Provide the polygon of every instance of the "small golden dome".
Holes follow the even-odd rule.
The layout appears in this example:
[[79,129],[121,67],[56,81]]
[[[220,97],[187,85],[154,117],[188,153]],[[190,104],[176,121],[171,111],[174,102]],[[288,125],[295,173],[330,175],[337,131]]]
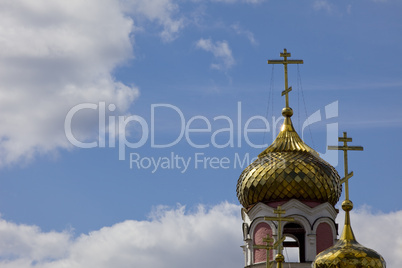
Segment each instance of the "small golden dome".
[[258,159],[248,166],[242,173],[239,178],[237,185],[237,196],[243,207],[248,208],[259,202],[269,203],[274,201],[278,201],[294,199],[319,202],[321,203],[328,202],[335,205],[339,199],[342,190],[338,173],[331,165],[319,157],[318,153],[304,143],[295,130],[292,124],[290,117],[294,112],[289,107],[283,109],[282,113],[285,117],[281,130],[274,142],[258,156]]
[[335,268],[339,267],[352,268],[361,268],[365,267],[370,268],[386,268],[386,263],[382,256],[375,251],[359,244],[356,240],[351,227],[349,211],[353,208],[352,202],[346,199],[341,206],[346,211],[345,220],[345,225],[340,240],[332,247],[324,251],[317,255],[312,267],[315,268]]

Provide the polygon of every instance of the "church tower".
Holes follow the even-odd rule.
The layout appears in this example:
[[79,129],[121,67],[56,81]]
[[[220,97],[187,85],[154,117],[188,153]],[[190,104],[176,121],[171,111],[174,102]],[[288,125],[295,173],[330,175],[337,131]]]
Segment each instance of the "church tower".
[[[302,64],[303,60],[289,60],[290,54],[285,49],[280,55],[284,60],[269,60],[268,64],[283,64],[285,72],[285,89],[281,94],[285,96],[286,104],[282,111],[284,121],[280,132],[272,144],[258,155],[258,159],[248,166],[240,175],[237,185],[237,196],[242,206],[243,232],[244,243],[243,248],[245,256],[245,267],[272,267],[272,260],[277,262],[277,267],[281,267],[284,260],[283,247],[294,247],[299,249],[299,262],[294,264],[290,267],[310,267],[317,254],[333,246],[337,237],[337,225],[335,221],[338,211],[335,206],[339,199],[342,191],[340,178],[336,170],[319,156],[319,154],[303,142],[293,127],[291,119],[293,112],[289,105],[289,92],[293,89],[288,84],[287,70],[288,64]],[[293,241],[284,241],[286,237],[293,239]]]

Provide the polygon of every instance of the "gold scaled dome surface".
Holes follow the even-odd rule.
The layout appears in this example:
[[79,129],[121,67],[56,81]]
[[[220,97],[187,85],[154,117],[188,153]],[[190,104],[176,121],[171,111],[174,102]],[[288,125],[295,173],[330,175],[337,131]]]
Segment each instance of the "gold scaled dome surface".
[[338,173],[334,168],[320,157],[317,152],[304,143],[295,130],[292,124],[290,117],[293,113],[291,108],[288,107],[283,109],[282,113],[285,117],[281,130],[274,142],[258,156],[258,159],[248,166],[242,173],[239,178],[237,185],[237,196],[241,204],[247,209],[260,202],[266,203],[294,199],[310,201],[315,201],[321,203],[328,202],[335,205],[339,199],[342,190]]
[[353,208],[352,202],[346,199],[341,206],[346,211],[345,220],[345,225],[340,240],[332,247],[324,251],[317,255],[312,267],[317,268],[386,268],[386,263],[382,256],[375,251],[359,244],[356,240],[351,227],[349,211]]

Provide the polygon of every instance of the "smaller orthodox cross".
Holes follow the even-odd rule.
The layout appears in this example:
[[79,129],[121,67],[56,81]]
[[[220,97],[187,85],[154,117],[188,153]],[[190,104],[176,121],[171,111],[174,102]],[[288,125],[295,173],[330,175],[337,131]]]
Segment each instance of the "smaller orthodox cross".
[[358,151],[363,151],[363,147],[361,146],[349,146],[348,147],[347,142],[352,142],[352,138],[347,137],[347,132],[343,132],[343,137],[338,138],[339,142],[343,142],[343,146],[328,146],[329,151],[330,150],[340,150],[344,151],[344,171],[345,177],[341,179],[341,184],[345,182],[345,199],[349,201],[349,192],[348,181],[353,175],[353,171],[349,173],[348,170],[348,160],[347,151],[351,150]]
[[289,222],[294,221],[294,218],[288,217],[281,217],[283,216],[281,215],[286,213],[286,211],[281,209],[281,206],[278,206],[276,210],[274,210],[274,213],[277,214],[277,217],[264,217],[264,220],[269,221],[277,221],[278,223],[278,230],[277,241],[274,245],[274,248],[277,248],[277,255],[275,259],[276,259],[278,268],[282,268],[282,262],[284,258],[283,259],[282,248],[283,248],[282,244],[286,237],[282,237],[282,222],[285,221]]
[[281,60],[268,60],[268,64],[282,64],[284,65],[285,79],[285,89],[282,93],[282,97],[284,94],[286,98],[286,108],[289,108],[289,98],[288,93],[293,89],[290,87],[288,87],[288,76],[287,65],[290,64],[303,64],[303,60],[289,60],[286,58],[291,57],[291,53],[288,53],[286,49],[286,47],[283,52],[284,53],[280,53],[280,57],[282,57],[285,59]]
[[273,268],[272,263],[270,260],[270,253],[274,246],[272,243],[274,242],[274,239],[270,236],[269,232],[266,237],[267,238],[263,238],[263,242],[267,243],[265,244],[267,245],[254,245],[253,248],[260,249],[266,249],[266,268]]

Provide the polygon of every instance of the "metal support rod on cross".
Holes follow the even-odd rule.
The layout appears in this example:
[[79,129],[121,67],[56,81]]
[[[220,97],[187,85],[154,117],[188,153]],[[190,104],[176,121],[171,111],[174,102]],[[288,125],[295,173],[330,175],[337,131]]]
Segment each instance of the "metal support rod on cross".
[[280,53],[280,57],[282,57],[285,59],[281,60],[268,60],[268,64],[282,64],[284,65],[285,79],[285,89],[282,93],[282,97],[284,94],[286,98],[286,108],[289,108],[289,98],[288,93],[293,89],[290,87],[288,87],[288,74],[287,65],[290,64],[303,64],[303,60],[289,60],[286,58],[291,57],[291,53],[288,53],[286,49],[286,47],[283,52],[284,53]]
[[347,137],[347,132],[343,132],[343,137],[339,137],[338,140],[339,142],[343,142],[343,146],[328,146],[329,151],[330,150],[342,150],[344,153],[344,171],[345,177],[341,179],[341,184],[345,182],[345,199],[349,201],[349,190],[348,183],[349,179],[353,176],[353,171],[349,173],[348,170],[348,158],[347,151],[351,150],[358,151],[363,151],[363,147],[361,146],[349,146],[348,147],[347,142],[352,142],[352,138]]

